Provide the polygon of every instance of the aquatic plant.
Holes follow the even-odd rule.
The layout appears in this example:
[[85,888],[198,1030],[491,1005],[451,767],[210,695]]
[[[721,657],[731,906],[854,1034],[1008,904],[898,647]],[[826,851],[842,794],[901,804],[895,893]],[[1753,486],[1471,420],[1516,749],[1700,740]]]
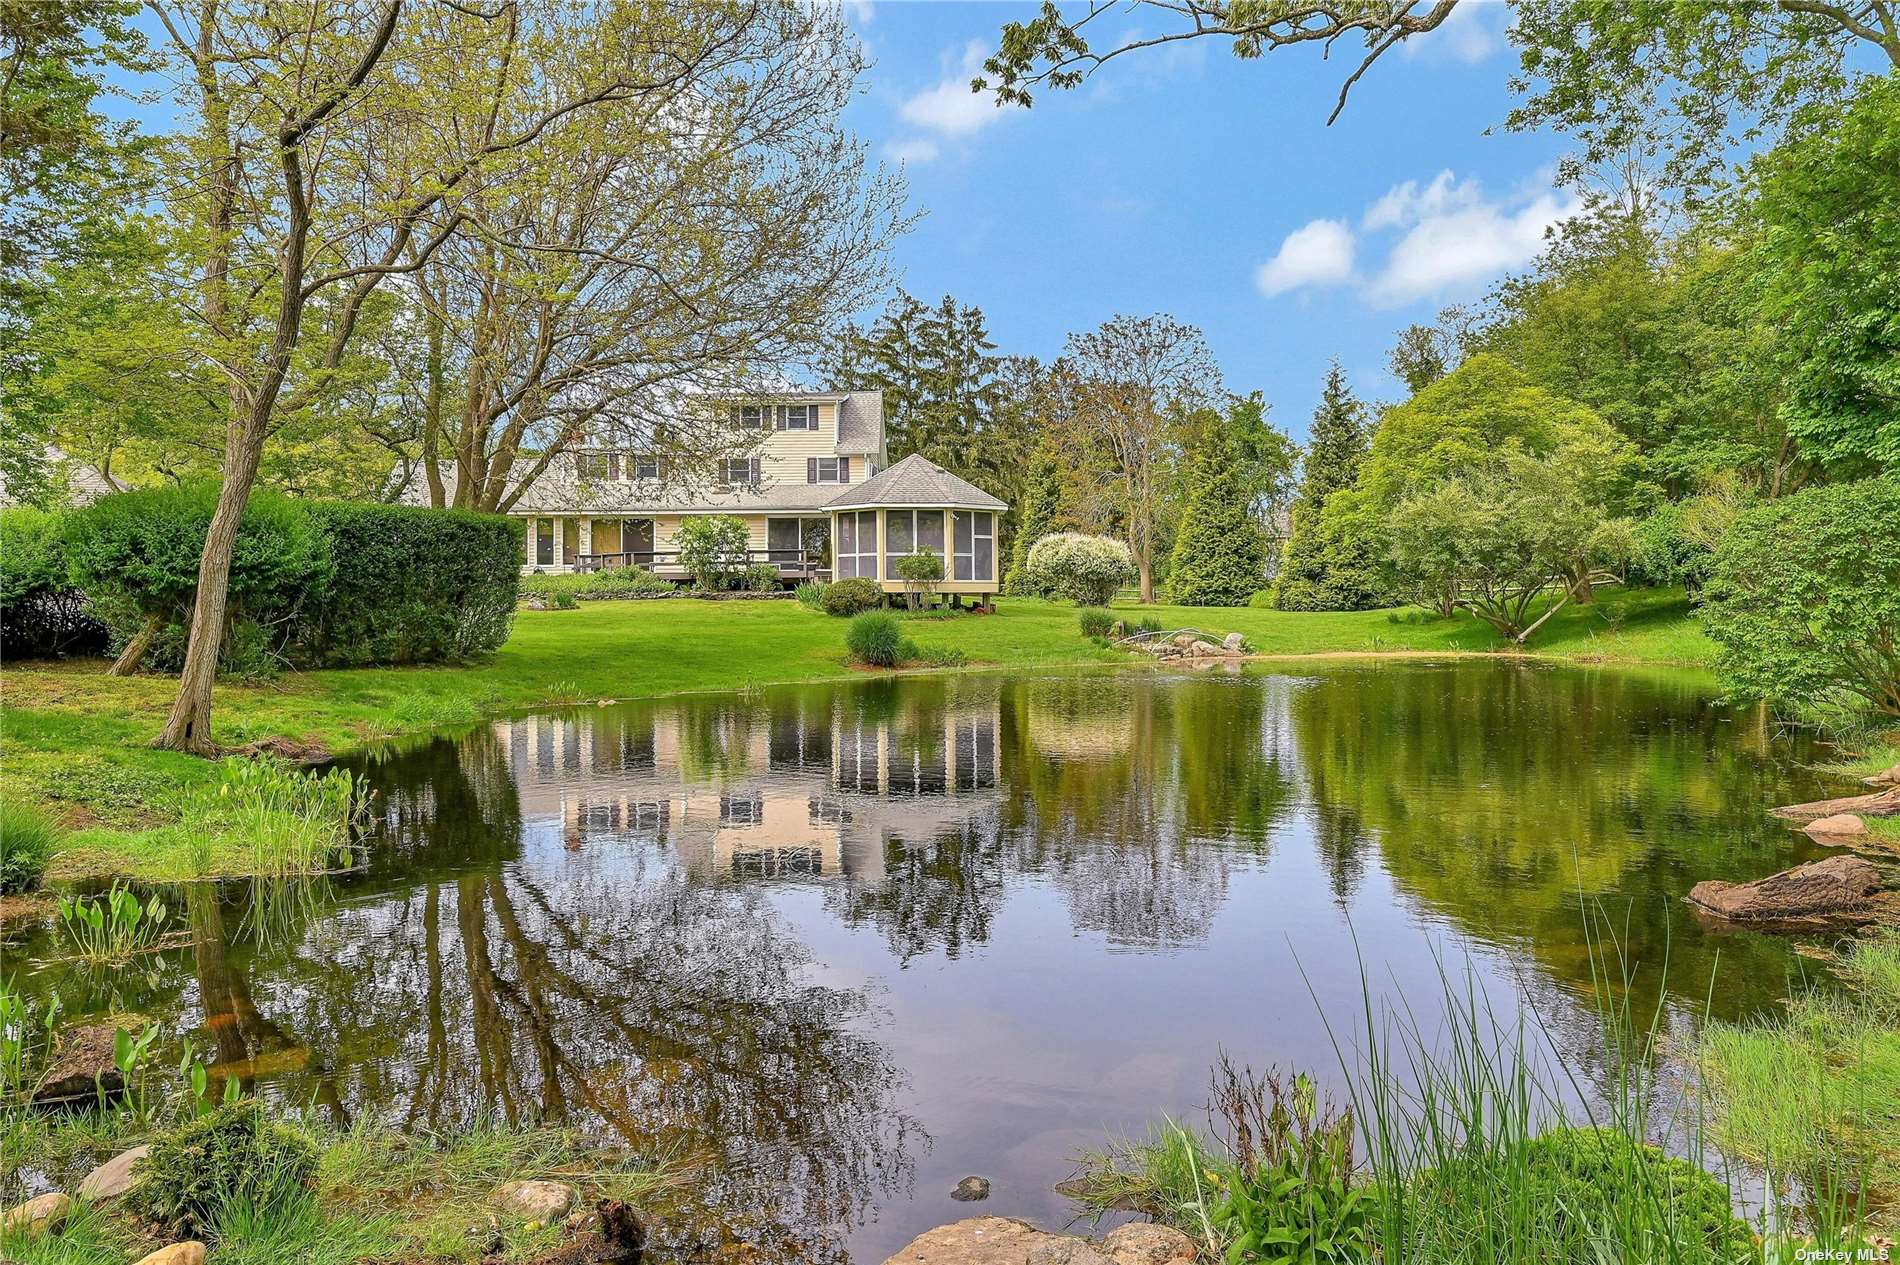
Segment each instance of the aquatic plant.
[[0,977],[0,1094],[11,1096],[22,1094],[31,1089],[51,1049],[52,1035],[60,1009],[57,997],[52,997],[42,1011],[17,985],[12,977]]
[[200,834],[208,840],[236,839],[250,849],[249,872],[265,876],[319,873],[346,866],[351,859],[353,830],[364,810],[364,797],[353,775],[337,768],[324,773],[304,773],[279,760],[231,758],[223,763],[217,785],[205,787],[188,806],[181,825],[200,873],[208,872],[210,843],[192,838]]
[[156,892],[143,902],[128,887],[115,882],[105,898],[59,895],[56,909],[63,930],[81,957],[92,963],[116,961],[155,947],[161,937],[168,910]]

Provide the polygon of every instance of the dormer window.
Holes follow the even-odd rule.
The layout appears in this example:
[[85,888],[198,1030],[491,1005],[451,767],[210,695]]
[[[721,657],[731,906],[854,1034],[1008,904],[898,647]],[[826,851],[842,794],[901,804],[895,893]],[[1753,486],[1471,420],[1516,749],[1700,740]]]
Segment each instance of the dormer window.
[[777,429],[814,431],[818,430],[818,407],[814,404],[807,403],[780,406],[778,410]]

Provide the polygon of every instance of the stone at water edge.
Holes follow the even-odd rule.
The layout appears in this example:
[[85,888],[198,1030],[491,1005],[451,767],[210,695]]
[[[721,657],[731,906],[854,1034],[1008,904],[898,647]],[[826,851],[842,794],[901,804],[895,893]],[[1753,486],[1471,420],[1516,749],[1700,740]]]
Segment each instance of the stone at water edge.
[[1084,1239],[1065,1236],[1050,1235],[1030,1248],[1024,1265],[1115,1265],[1114,1260],[1103,1253],[1098,1246]]
[[1023,1265],[1031,1249],[1043,1241],[1057,1238],[1022,1221],[1010,1218],[988,1216],[968,1219],[937,1227],[920,1235],[884,1261],[884,1265]]
[[527,1180],[507,1183],[496,1192],[493,1201],[496,1206],[524,1221],[546,1224],[562,1219],[572,1209],[578,1198],[578,1191],[572,1186],[564,1183],[541,1180]]
[[1900,786],[1900,764],[1896,764],[1887,769],[1862,779],[1863,784],[1876,787],[1889,786]]
[[951,1199],[962,1202],[980,1201],[987,1198],[991,1191],[991,1184],[986,1178],[972,1175],[962,1178],[951,1193]]
[[1712,915],[1739,922],[1767,924],[1863,915],[1873,910],[1873,897],[1884,888],[1878,869],[1870,863],[1857,857],[1835,856],[1790,869],[1754,882],[1739,885],[1710,879],[1696,884],[1687,897],[1693,905]]
[[140,1259],[135,1265],[202,1265],[206,1257],[206,1248],[203,1243],[195,1241],[185,1241],[163,1247]]
[[1226,652],[1232,654],[1241,654],[1244,649],[1244,637],[1237,632],[1230,632],[1223,640],[1223,647]]
[[150,1144],[133,1147],[96,1167],[81,1181],[77,1192],[80,1199],[92,1203],[101,1203],[123,1196],[133,1184],[135,1166],[142,1162],[150,1152]]
[[1818,839],[1841,839],[1858,837],[1867,834],[1868,830],[1862,819],[1856,815],[1843,813],[1817,819],[1807,824],[1803,829],[1810,837]]
[[1190,1237],[1178,1229],[1153,1223],[1137,1222],[1124,1225],[1109,1233],[1100,1244],[1101,1251],[1118,1265],[1169,1265],[1173,1262],[1194,1260],[1197,1255],[1196,1245]]
[[115,1061],[116,1038],[121,1026],[132,1026],[123,1021],[75,1024],[61,1030],[55,1037],[55,1056],[32,1097],[39,1102],[59,1102],[93,1097],[100,1093],[115,1094],[124,1088],[123,1076]]
[[75,1202],[63,1193],[54,1192],[43,1195],[16,1206],[6,1212],[0,1222],[7,1234],[26,1239],[30,1239],[58,1232],[71,1214]]

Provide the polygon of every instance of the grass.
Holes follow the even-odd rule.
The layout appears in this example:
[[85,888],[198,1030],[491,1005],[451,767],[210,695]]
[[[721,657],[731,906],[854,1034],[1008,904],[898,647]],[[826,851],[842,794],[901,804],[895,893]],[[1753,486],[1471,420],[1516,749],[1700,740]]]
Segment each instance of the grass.
[[[491,1196],[504,1181],[533,1178],[559,1179],[580,1188],[583,1207],[600,1198],[624,1199],[640,1207],[674,1189],[682,1177],[665,1165],[647,1165],[617,1151],[604,1151],[575,1131],[485,1123],[452,1133],[405,1133],[374,1119],[360,1119],[346,1130],[304,1127],[319,1152],[314,1188],[261,1206],[239,1200],[226,1207],[213,1229],[215,1265],[347,1265],[366,1260],[426,1260],[447,1265],[486,1258]],[[0,1204],[10,1206],[24,1196],[15,1175],[37,1170],[69,1190],[94,1163],[144,1140],[189,1109],[175,1099],[167,1113],[141,1126],[127,1113],[94,1110],[58,1115],[19,1109],[0,1110]],[[0,1258],[22,1265],[91,1265],[134,1260],[161,1244],[115,1208],[82,1207],[61,1234],[31,1241],[0,1236]],[[527,1260],[558,1245],[562,1228],[512,1224],[504,1217],[493,1224],[503,1243],[495,1259]]]
[[39,886],[59,840],[60,831],[45,812],[27,805],[0,801],[0,895],[13,894],[34,890]]
[[[795,602],[673,601],[582,601],[574,610],[521,611],[510,641],[488,660],[467,666],[344,670],[291,674],[266,684],[221,683],[216,691],[215,737],[228,748],[287,742],[307,752],[340,751],[377,739],[473,722],[498,713],[573,703],[845,678],[844,623]],[[177,687],[165,676],[108,677],[99,660],[7,666],[0,710],[0,798],[42,810],[70,831],[52,865],[53,878],[119,874],[156,879],[253,872],[257,863],[231,831],[197,829],[193,811],[224,777],[215,763],[151,748]],[[1479,653],[1502,649],[1492,630],[1470,618],[1439,619],[1415,610],[1307,614],[1243,608],[1141,607],[1118,601],[1118,615],[1221,634],[1238,630],[1261,655]],[[929,664],[1026,667],[1129,663],[1132,657],[1079,636],[1075,605],[1007,598],[993,615],[897,614],[925,647]],[[1706,663],[1712,650],[1677,590],[1606,591],[1590,606],[1567,608],[1541,630],[1531,649],[1540,655],[1581,662]]]
[[[1082,1157],[1082,1174],[1062,1190],[1090,1211],[1137,1210],[1189,1233],[1208,1257],[1233,1262],[1411,1261],[1431,1265],[1530,1265],[1534,1262],[1708,1262],[1885,1259],[1858,1255],[1893,1209],[1884,1202],[1900,1133],[1900,932],[1850,949],[1842,962],[1848,990],[1799,999],[1787,1024],[1711,1028],[1703,1046],[1705,1096],[1658,1092],[1665,1016],[1631,1013],[1627,980],[1601,964],[1621,962],[1615,945],[1598,936],[1595,1003],[1604,1049],[1572,1067],[1541,1016],[1498,1018],[1472,980],[1441,975],[1444,1022],[1421,1024],[1408,1001],[1382,1011],[1367,986],[1362,1028],[1333,1038],[1346,1091],[1336,1109],[1295,1080],[1237,1072],[1225,1057],[1214,1075],[1209,1134],[1169,1121],[1146,1137]],[[1749,1188],[1734,1159],[1768,1170],[1766,1200],[1753,1224],[1734,1216],[1731,1190]]]

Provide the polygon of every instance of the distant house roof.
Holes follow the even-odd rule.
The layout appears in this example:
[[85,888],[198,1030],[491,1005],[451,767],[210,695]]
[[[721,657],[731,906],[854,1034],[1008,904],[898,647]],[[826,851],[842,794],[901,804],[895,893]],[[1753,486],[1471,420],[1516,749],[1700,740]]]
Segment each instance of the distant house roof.
[[827,509],[900,507],[955,507],[1006,511],[1008,507],[1003,501],[918,454],[912,454],[866,481],[851,486],[829,501]]
[[[72,457],[54,444],[46,444],[43,448],[43,456],[53,480],[55,490],[63,504],[74,506],[88,505],[117,489],[90,464]],[[0,508],[11,508],[23,503],[9,489],[4,472],[0,474]]]

